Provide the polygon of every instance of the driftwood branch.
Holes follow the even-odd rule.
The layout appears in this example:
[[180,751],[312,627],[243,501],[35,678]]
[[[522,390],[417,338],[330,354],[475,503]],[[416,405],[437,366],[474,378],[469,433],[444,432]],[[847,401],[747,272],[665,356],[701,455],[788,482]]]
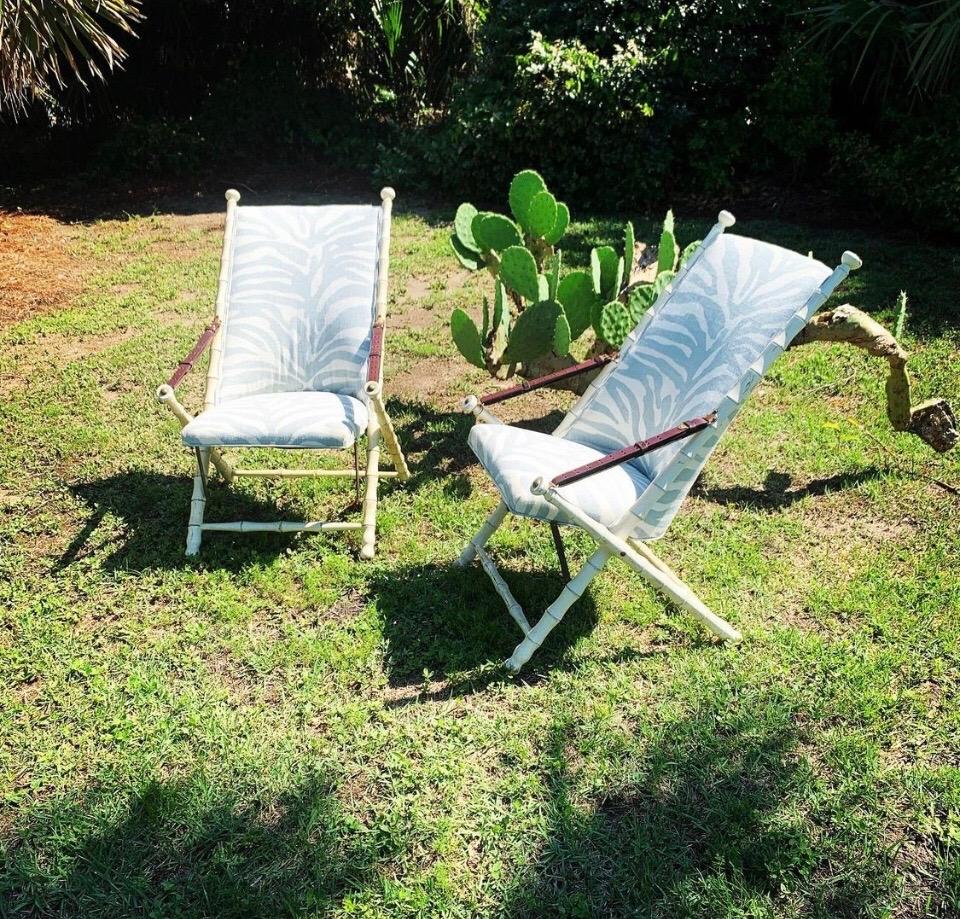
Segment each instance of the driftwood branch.
[[955,446],[960,438],[956,416],[945,399],[932,399],[915,406],[911,405],[910,383],[907,371],[908,352],[901,346],[890,332],[865,313],[849,304],[822,312],[813,317],[791,344],[792,348],[815,342],[842,342],[862,349],[874,356],[887,359],[889,371],[886,383],[887,415],[894,430],[912,433],[937,451],[943,453]]

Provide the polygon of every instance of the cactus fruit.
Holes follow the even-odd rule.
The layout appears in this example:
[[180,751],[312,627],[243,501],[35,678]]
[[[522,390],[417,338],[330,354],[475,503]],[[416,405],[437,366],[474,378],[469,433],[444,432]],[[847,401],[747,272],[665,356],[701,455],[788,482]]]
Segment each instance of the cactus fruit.
[[563,236],[569,224],[570,216],[569,209],[565,203],[561,202],[557,202],[557,213],[556,220],[553,227],[548,234],[545,235],[545,240],[550,246],[555,246]]
[[485,366],[482,340],[474,322],[462,309],[458,308],[452,312],[450,323],[453,339],[459,351],[471,364],[481,368]]
[[658,259],[657,270],[658,274],[664,271],[673,271],[676,267],[678,253],[674,230],[674,218],[672,210],[668,210],[663,226],[658,249]]
[[623,260],[611,246],[602,246],[591,250],[591,264],[593,281],[595,290],[602,300],[610,301],[616,298],[619,292],[623,277]]
[[599,319],[597,331],[604,341],[616,348],[620,348],[634,325],[627,307],[618,301],[612,301],[603,305],[599,311]]
[[546,191],[546,185],[541,176],[533,170],[523,170],[515,175],[511,182],[508,196],[510,207],[515,219],[523,228],[527,230],[527,214],[531,201],[537,194]]
[[570,344],[570,330],[562,306],[555,301],[542,301],[529,306],[519,315],[510,331],[509,342],[503,356],[504,363],[529,363],[553,350],[560,354],[568,353]]
[[476,240],[482,250],[500,252],[511,245],[520,245],[522,241],[520,233],[515,224],[507,218],[495,213],[483,212],[476,215],[471,224],[471,229]]
[[625,226],[624,233],[624,279],[627,285],[630,285],[633,270],[635,249],[635,237],[634,228],[632,222],[628,221]]
[[452,248],[457,258],[463,266],[472,271],[478,270],[484,267],[484,260],[481,254],[466,247],[460,239],[457,234],[452,234],[450,238]]
[[479,212],[471,203],[463,203],[457,209],[454,221],[455,235],[463,246],[468,249],[479,253],[480,248],[475,239],[472,229],[472,222]]
[[554,228],[557,218],[557,201],[549,191],[542,191],[535,195],[531,200],[528,206],[525,226],[531,237],[545,238]]
[[537,266],[533,256],[527,249],[521,246],[515,245],[504,249],[501,255],[500,275],[505,285],[525,299],[531,302],[536,302],[539,298],[539,290]]
[[598,301],[592,278],[586,271],[578,270],[566,275],[558,284],[556,298],[562,304],[569,323],[572,339],[577,339],[591,325],[593,310]]

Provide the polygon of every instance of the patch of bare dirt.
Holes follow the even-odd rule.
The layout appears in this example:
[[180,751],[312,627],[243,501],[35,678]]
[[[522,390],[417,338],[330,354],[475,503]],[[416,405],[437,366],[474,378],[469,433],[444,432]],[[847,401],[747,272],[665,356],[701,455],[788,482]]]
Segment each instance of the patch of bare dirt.
[[9,324],[21,321],[33,315],[50,312],[68,303],[80,290],[84,280],[81,260],[69,250],[72,232],[68,226],[50,217],[0,210],[0,324]]

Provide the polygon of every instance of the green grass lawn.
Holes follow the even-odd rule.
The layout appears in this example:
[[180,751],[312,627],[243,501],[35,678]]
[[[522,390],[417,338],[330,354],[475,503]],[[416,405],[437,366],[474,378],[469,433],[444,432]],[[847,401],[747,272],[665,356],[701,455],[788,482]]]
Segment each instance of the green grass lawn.
[[[106,916],[445,915],[458,916],[950,916],[960,911],[960,499],[929,480],[960,484],[960,453],[937,458],[917,440],[890,432],[883,413],[884,366],[844,347],[807,347],[782,358],[727,436],[660,549],[708,603],[745,633],[740,648],[721,646],[618,563],[610,565],[516,681],[496,669],[520,637],[481,569],[455,570],[454,557],[496,501],[465,446],[468,422],[451,411],[456,397],[490,381],[455,355],[444,322],[455,304],[477,314],[482,279],[453,266],[442,216],[400,211],[395,226],[387,392],[415,476],[409,487],[383,486],[378,559],[359,563],[356,538],[207,535],[199,560],[183,557],[192,460],[153,394],[211,316],[221,238],[218,217],[163,214],[79,225],[71,233],[85,272],[85,291],[65,309],[0,330],[0,915]],[[940,394],[960,405],[960,252],[771,222],[743,222],[739,230],[813,253],[832,264],[848,246],[865,258],[841,296],[889,321],[901,286],[911,295],[906,333],[918,399]],[[243,482],[236,491],[214,484],[208,517],[338,514],[352,502],[352,484]],[[536,612],[561,589],[549,529],[529,521],[505,526],[490,545],[521,604]],[[620,231],[613,221],[574,225],[572,263]],[[515,404],[512,417],[551,422],[566,395]],[[182,387],[186,404],[199,404],[202,370]],[[585,559],[589,540],[571,536],[571,563]],[[639,220],[638,238],[652,239],[654,221]],[[706,226],[679,224],[684,242]]]

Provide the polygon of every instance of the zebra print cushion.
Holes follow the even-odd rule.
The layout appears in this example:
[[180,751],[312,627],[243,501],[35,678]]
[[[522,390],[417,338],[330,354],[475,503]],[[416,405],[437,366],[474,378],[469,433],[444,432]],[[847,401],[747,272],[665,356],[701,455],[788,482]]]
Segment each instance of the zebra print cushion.
[[272,393],[246,397],[217,405],[196,417],[182,431],[183,442],[189,446],[271,447],[313,449],[350,447],[366,428],[369,413],[364,403],[350,396],[323,392],[301,392],[297,393]]
[[282,207],[237,207],[234,226],[226,312],[223,325],[220,376],[213,398],[216,404],[258,394],[306,391],[323,391],[344,394],[366,401],[364,388],[371,329],[374,315],[381,208],[364,206]]
[[[543,520],[557,520],[567,522],[555,506],[530,491],[531,484],[539,476],[550,477],[601,458],[601,452],[584,445],[545,434],[505,425],[493,424],[477,424],[472,428],[468,442],[483,466],[491,476],[509,509],[517,514]],[[595,519],[610,527],[615,523],[649,484],[645,476],[635,468],[625,464],[564,487],[563,496]]]
[[[831,269],[818,261],[769,244],[725,233],[705,249],[690,269],[659,302],[636,340],[625,348],[617,365],[565,431],[564,437],[606,453],[716,409],[746,371],[777,338],[782,338],[789,321],[831,273]],[[706,460],[706,453],[699,465],[684,473],[684,487],[671,490],[669,506],[659,506],[655,527],[647,526],[634,531],[647,539],[663,533]],[[652,482],[668,467],[683,445],[677,443],[632,461],[637,471]],[[627,497],[620,504],[624,513],[631,502]]]

